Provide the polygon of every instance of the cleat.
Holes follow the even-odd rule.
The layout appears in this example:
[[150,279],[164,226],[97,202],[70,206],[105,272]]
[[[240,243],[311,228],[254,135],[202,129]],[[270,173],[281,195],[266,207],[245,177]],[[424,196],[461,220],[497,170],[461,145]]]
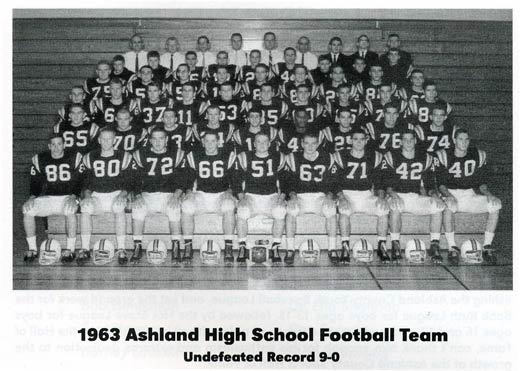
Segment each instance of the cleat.
[[239,250],[237,260],[236,258],[237,263],[246,263],[246,262],[249,258],[249,250],[245,242],[240,242],[239,245]]
[[38,258],[38,252],[35,250],[26,250],[28,251],[24,252],[24,262],[29,263],[33,262],[34,260]]
[[293,250],[287,250],[286,254],[284,258],[284,261],[285,265],[290,266],[291,266],[294,264],[295,256],[295,251]]
[[333,265],[337,265],[339,263],[339,259],[338,252],[337,250],[331,250],[328,252],[328,256],[330,261]]
[[396,240],[395,240],[391,242],[392,247],[391,250],[391,257],[392,261],[394,261],[399,262],[402,258],[401,251],[400,242]]
[[74,252],[68,249],[64,249],[61,253],[61,259],[62,263],[66,263],[66,264],[74,262],[75,256]]
[[142,256],[142,242],[140,241],[134,241],[134,251],[130,259],[130,262],[134,263],[134,264],[139,262],[141,260]]
[[271,259],[272,263],[281,263],[282,261],[282,259],[279,254],[279,248],[280,244],[278,243],[273,243],[271,250],[269,250],[269,258]]
[[117,251],[118,257],[118,264],[121,265],[126,265],[128,262],[128,256],[125,249],[121,249]]
[[172,262],[176,263],[180,263],[182,260],[181,255],[180,242],[177,240],[173,241],[172,239]]
[[342,241],[341,246],[342,246],[341,251],[339,257],[339,262],[345,264],[350,262],[350,252],[349,241]]
[[186,243],[185,246],[181,259],[182,262],[188,264],[192,262],[193,256],[193,250],[192,243]]
[[391,259],[386,250],[386,242],[384,241],[378,241],[378,243],[377,254],[380,259],[382,263],[387,263],[391,261]]
[[491,245],[486,245],[484,246],[483,247],[482,256],[485,262],[492,265],[496,265],[497,263],[497,256],[495,251],[492,247]]
[[76,261],[78,265],[84,265],[90,258],[91,257],[90,250],[84,249],[80,249],[76,257]]
[[458,247],[456,246],[452,246],[448,253],[448,260],[451,265],[458,265],[460,260],[460,251]]
[[440,251],[440,245],[438,240],[432,240],[430,244],[429,254],[431,257],[432,262],[435,264],[441,264],[443,260],[443,258]]
[[230,264],[234,263],[234,261],[233,248],[231,244],[227,244],[225,245],[224,256],[224,261],[226,264]]

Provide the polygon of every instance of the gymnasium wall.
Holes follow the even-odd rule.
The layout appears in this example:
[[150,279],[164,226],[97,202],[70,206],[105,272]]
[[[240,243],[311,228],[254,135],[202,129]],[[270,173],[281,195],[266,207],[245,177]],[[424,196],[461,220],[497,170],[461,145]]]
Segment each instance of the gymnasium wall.
[[299,36],[306,34],[311,40],[313,50],[317,55],[326,52],[328,40],[333,36],[340,36],[345,44],[345,54],[352,54],[356,37],[364,33],[370,37],[373,51],[382,52],[388,33],[397,32],[401,36],[403,48],[413,54],[416,65],[425,71],[426,75],[437,81],[441,96],[454,106],[452,117],[456,123],[469,129],[479,146],[487,151],[492,170],[496,175],[509,179],[512,171],[512,22],[459,21],[349,20],[330,19],[297,20],[151,19],[18,19],[13,19],[13,161],[15,181],[15,194],[27,195],[27,173],[31,155],[45,148],[46,139],[57,117],[56,113],[66,99],[71,86],[82,83],[85,78],[93,75],[96,61],[110,58],[127,50],[129,37],[137,31],[145,36],[146,49],[163,51],[164,40],[170,36],[179,37],[183,51],[194,49],[197,36],[206,34],[212,42],[212,51],[228,49],[230,33],[240,31],[244,38],[244,49],[261,48],[263,33],[268,30],[277,33],[279,47],[294,46]]

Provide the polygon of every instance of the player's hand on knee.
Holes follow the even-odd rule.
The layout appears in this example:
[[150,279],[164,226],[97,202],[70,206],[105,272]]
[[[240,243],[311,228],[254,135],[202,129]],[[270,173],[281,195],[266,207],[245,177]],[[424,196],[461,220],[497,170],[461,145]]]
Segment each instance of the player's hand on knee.
[[35,202],[35,198],[33,197],[31,197],[24,203],[22,208],[24,213],[26,213],[30,211],[30,210],[34,208]]
[[115,198],[114,203],[114,207],[121,208],[125,209],[127,202],[127,196],[125,195],[120,194]]
[[497,197],[493,195],[488,195],[487,198],[488,205],[489,204],[494,207],[498,207],[501,206],[501,200]]
[[131,208],[134,209],[139,209],[144,207],[144,200],[142,196],[142,195],[138,194],[140,195],[136,195],[131,202]]
[[452,210],[457,210],[458,208],[458,203],[455,197],[451,196],[449,196],[445,198],[445,202],[448,208]]
[[181,196],[173,195],[168,199],[167,206],[167,207],[173,209],[180,208],[181,204]]
[[89,196],[84,198],[80,201],[80,207],[85,208],[92,207],[93,205],[93,201],[92,197]]
[[440,209],[444,208],[445,204],[441,198],[437,196],[432,196],[430,200],[430,203],[436,207]]
[[340,214],[348,214],[348,213],[351,209],[351,205],[349,201],[346,197],[342,197],[344,198],[340,198],[338,202],[338,210]]
[[402,199],[402,198],[395,194],[391,196],[390,195],[388,202],[388,206],[393,210],[402,210],[404,203]]
[[72,214],[76,212],[77,210],[78,204],[76,198],[73,196],[69,196],[71,197],[67,197],[64,204],[64,210],[65,214]]
[[296,198],[291,198],[287,203],[287,209],[288,213],[293,214],[293,215],[298,213],[299,211],[298,199]]
[[376,202],[376,207],[384,211],[389,211],[390,207],[389,204],[385,198],[381,197],[377,197]]

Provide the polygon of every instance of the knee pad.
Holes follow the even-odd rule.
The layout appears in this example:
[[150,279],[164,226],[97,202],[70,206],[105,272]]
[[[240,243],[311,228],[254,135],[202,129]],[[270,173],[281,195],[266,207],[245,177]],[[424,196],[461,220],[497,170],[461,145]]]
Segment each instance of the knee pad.
[[300,208],[297,202],[289,202],[287,208],[286,213],[291,216],[296,217],[298,216],[300,212]]
[[336,215],[336,206],[333,204],[329,204],[325,203],[322,208],[322,212],[325,217],[328,218]]
[[80,204],[81,213],[88,214],[92,215],[94,212],[94,203],[92,202],[90,202],[86,204],[82,201]]
[[273,207],[272,211],[272,215],[274,219],[279,220],[283,220],[285,217],[287,213],[287,208],[281,205],[277,205]]
[[498,204],[499,205],[491,205],[491,203],[488,203],[487,208],[489,213],[495,213],[499,211],[502,207],[502,204],[500,200]]
[[176,206],[178,207],[168,207],[166,210],[166,214],[170,222],[179,222],[181,219],[181,210],[180,206]]
[[220,211],[223,213],[232,212],[235,210],[235,201],[231,197],[227,197],[223,199],[220,207]]
[[195,202],[193,198],[189,198],[183,201],[181,208],[182,208],[182,212],[188,215],[194,215],[196,211],[196,207]]
[[111,209],[114,214],[123,213],[125,209],[126,205],[121,203],[113,203]]

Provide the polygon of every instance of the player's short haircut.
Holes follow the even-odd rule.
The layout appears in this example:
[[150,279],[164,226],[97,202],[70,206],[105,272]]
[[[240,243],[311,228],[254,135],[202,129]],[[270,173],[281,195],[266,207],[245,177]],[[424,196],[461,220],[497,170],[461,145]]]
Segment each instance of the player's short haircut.
[[108,125],[99,129],[99,135],[100,137],[103,133],[108,132],[112,133],[115,137],[116,133],[116,131],[114,127],[112,125]]
[[455,140],[460,134],[467,134],[469,137],[469,133],[467,129],[463,128],[460,128],[456,130],[454,136]]
[[216,70],[218,73],[218,70],[223,69],[226,71],[227,74],[228,70],[226,66],[221,65],[217,65]]
[[197,55],[195,51],[189,50],[191,51],[187,51],[185,54],[185,57],[188,57],[190,55],[195,55],[193,56],[197,57]]
[[148,91],[150,87],[157,87],[160,92],[162,90],[162,86],[161,82],[157,81],[153,81],[147,85],[146,90]]
[[180,69],[178,68],[185,67],[189,70],[189,68],[188,64],[184,63],[182,63],[178,65],[177,67],[177,71]]
[[234,88],[233,83],[230,81],[226,81],[224,82],[219,86],[219,90],[223,90],[221,89],[225,86],[228,86],[232,88],[233,90]]
[[326,60],[332,63],[331,58],[330,59],[329,55],[320,55],[318,58],[318,63],[322,61]]
[[118,61],[125,63],[125,59],[123,55],[118,54],[114,56],[112,60],[112,63],[116,62],[120,62]]
[[365,34],[360,35],[357,39],[358,43],[362,38],[366,38],[368,42],[369,41],[370,41],[369,37]]
[[220,112],[220,107],[217,105],[214,104],[210,105],[207,109],[207,111],[212,110],[219,110]]
[[166,107],[168,108],[165,108],[164,113],[169,112],[173,112],[176,117],[176,113],[174,109],[170,107]]
[[147,53],[147,59],[154,58],[160,58],[160,55],[158,51],[152,50]]
[[376,62],[377,63],[374,63],[370,65],[370,69],[374,68],[372,67],[377,67],[382,68],[382,65],[380,63]]
[[342,39],[340,37],[334,36],[336,37],[332,37],[329,42],[329,45],[333,45],[331,44],[335,41],[339,41],[341,45],[343,44]]
[[429,86],[436,86],[436,84],[434,80],[429,79],[427,80],[423,83],[423,86],[425,89]]
[[284,50],[284,55],[287,51],[291,51],[291,50],[295,53],[296,53],[296,49],[292,47],[286,47]]
[[111,65],[109,61],[107,60],[99,60],[96,65],[96,69],[97,68],[102,65],[106,65],[110,67],[111,67]]
[[302,142],[307,138],[313,138],[319,141],[319,133],[314,130],[308,130],[310,131],[306,131],[302,138]]
[[391,48],[387,51],[390,53],[391,52],[395,52],[399,53],[399,49],[397,48]]
[[363,63],[364,64],[366,64],[366,62],[364,58],[360,56],[358,56],[354,58],[353,64],[354,64],[359,61]]
[[243,38],[241,33],[234,32],[236,33],[232,33],[230,37],[231,38],[235,37],[236,36],[240,37],[242,40]]
[[126,107],[123,107],[121,108],[117,111],[116,116],[120,114],[129,114],[127,115],[131,116],[130,110]]
[[384,81],[379,85],[378,90],[380,91],[382,87],[388,87],[392,88],[392,83],[388,81]]
[[258,108],[251,108],[248,113],[249,116],[252,113],[258,113],[261,117],[262,115],[262,111]]
[[252,51],[251,49],[250,56],[254,53],[261,55],[261,54],[260,50],[256,49],[253,49]]
[[356,134],[361,134],[366,137],[367,134],[366,133],[362,128],[358,126],[359,127],[354,127],[350,132],[351,137],[352,137]]
[[203,39],[205,39],[207,43],[211,43],[210,42],[209,38],[205,35],[202,35],[197,38],[197,43],[198,43]]
[[75,104],[71,104],[70,109],[71,111],[74,108],[79,108],[84,112],[85,112],[85,108],[83,107],[84,106],[78,103],[73,103]]
[[53,139],[58,138],[60,138],[64,143],[64,138],[61,134],[57,133],[52,133],[52,134],[48,136],[48,143],[51,143]]
[[343,88],[348,88],[350,92],[351,88],[351,86],[347,83],[341,83],[336,89],[336,91],[338,91]]
[[424,72],[420,69],[416,69],[418,68],[414,69],[410,72],[410,76],[416,73],[421,73],[424,77]]
[[273,92],[274,92],[274,85],[271,83],[269,82],[264,84],[260,87],[261,91],[264,87],[270,87]]
[[150,69],[153,73],[153,70],[151,66],[149,65],[142,65],[144,66],[140,67],[139,72],[143,72],[144,69]]
[[394,109],[398,112],[399,112],[399,108],[397,104],[393,102],[390,102],[385,104],[383,109],[385,113],[386,111],[387,113],[388,109]]
[[82,86],[80,85],[75,85],[71,87],[71,91],[75,89],[79,89],[83,91],[84,93],[84,90]]
[[405,129],[404,131],[403,129],[402,136],[404,136],[406,134],[411,134],[415,139],[416,137],[416,132],[412,129]]
[[308,90],[309,92],[311,91],[309,86],[306,84],[301,84],[296,87],[297,92],[299,89],[304,88]]
[[338,109],[337,114],[338,118],[341,114],[341,113],[345,113],[345,112],[349,114],[350,116],[352,113],[348,107],[340,107],[342,108]]
[[304,69],[304,70],[307,75],[308,71],[308,70],[306,66],[302,64],[296,64],[294,68],[295,73],[296,71],[296,69]]
[[434,110],[442,110],[444,113],[445,114],[447,113],[447,109],[446,105],[438,103],[434,104],[431,110],[432,114]]
[[264,136],[269,140],[270,138],[268,133],[264,131],[259,131],[261,132],[256,133],[254,137],[254,139],[255,141],[258,137],[263,136]]
[[341,69],[344,74],[344,70],[343,66],[342,66],[338,64],[335,64],[331,66],[331,70],[334,70],[336,68],[341,68]]
[[196,89],[197,91],[196,83],[194,81],[190,81],[182,85],[183,89],[186,86],[191,87],[195,93]]
[[400,38],[398,34],[396,33],[392,33],[388,35],[388,39],[393,38],[391,37],[395,37]]
[[217,131],[210,128],[208,128],[202,135],[202,139],[204,139],[209,135],[214,135],[217,139],[218,137],[218,133]]
[[276,36],[274,32],[269,31],[269,32],[264,33],[263,39],[265,40],[266,37],[270,35],[272,35],[276,40]]
[[265,64],[263,63],[259,63],[255,68],[255,73],[257,69],[260,68],[264,68],[267,73],[269,71],[269,67]]
[[217,57],[221,55],[225,55],[228,59],[229,55],[228,52],[224,50],[222,50],[217,53]]
[[150,137],[151,136],[155,133],[157,132],[161,132],[165,134],[166,136],[166,131],[162,125],[158,125],[154,126],[150,133]]
[[120,85],[122,88],[124,85],[124,84],[122,80],[118,77],[115,77],[110,80],[110,85]]
[[295,117],[298,113],[302,113],[302,112],[308,117],[310,116],[308,111],[305,108],[299,107],[294,110],[294,115]]

